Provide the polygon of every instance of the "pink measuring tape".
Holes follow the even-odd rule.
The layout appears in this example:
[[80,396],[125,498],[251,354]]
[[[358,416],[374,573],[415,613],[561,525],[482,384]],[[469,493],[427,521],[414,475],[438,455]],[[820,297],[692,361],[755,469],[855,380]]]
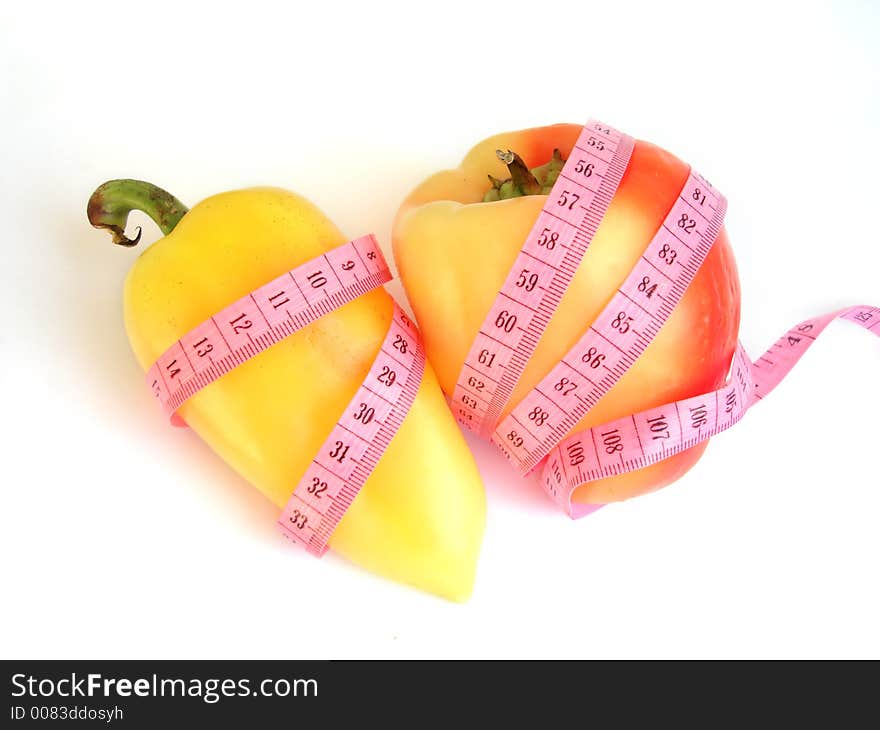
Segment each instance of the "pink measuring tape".
[[310,465],[281,515],[279,524],[287,536],[305,545],[310,552],[320,557],[327,549],[326,544],[334,529],[376,465],[407,414],[419,387],[425,367],[425,355],[415,328],[395,302],[392,322],[379,353],[367,376]]
[[633,149],[634,139],[593,119],[583,129],[463,363],[452,399],[456,418],[465,426],[489,438],[524,475],[543,464],[541,485],[573,518],[585,515],[601,506],[572,503],[571,496],[578,485],[641,468],[691,447],[736,423],[751,405],[775,387],[829,322],[838,317],[853,321],[880,336],[880,310],[866,306],[854,307],[803,322],[788,332],[756,363],[751,363],[740,344],[733,359],[731,381],[720,390],[660,407],[564,438],[586,413],[606,394],[649,345],[680,300],[712,246],[722,226],[727,200],[701,176],[692,170],[674,204],[630,274],[580,340],[520,403],[498,424],[501,415],[550,318],[555,311],[614,196]]
[[[173,344],[146,373],[147,382],[175,425],[184,425],[175,412],[188,398],[232,369],[333,310],[392,279],[390,270],[374,237],[365,236],[342,245],[291,270],[224,308]],[[391,325],[369,373],[294,490],[278,521],[283,533],[317,556],[325,554],[329,537],[388,446],[412,404],[424,372],[425,356],[416,328],[395,303]]]
[[718,390],[651,409],[574,434],[552,450],[544,465],[540,481],[544,490],[574,518],[584,516],[603,506],[574,503],[570,498],[577,487],[588,482],[648,466],[698,444],[735,424],[751,406],[775,388],[830,322],[837,318],[847,319],[880,337],[880,307],[854,306],[804,321],[789,330],[756,362],[751,362],[740,342],[735,352],[729,382]]

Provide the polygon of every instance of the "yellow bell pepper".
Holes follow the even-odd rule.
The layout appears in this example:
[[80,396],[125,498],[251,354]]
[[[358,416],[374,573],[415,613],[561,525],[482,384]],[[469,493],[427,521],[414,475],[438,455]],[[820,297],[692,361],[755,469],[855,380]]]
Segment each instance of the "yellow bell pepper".
[[[393,227],[393,248],[400,275],[424,338],[427,351],[444,391],[450,396],[469,348],[543,206],[563,163],[571,155],[582,126],[560,124],[499,134],[476,144],[457,168],[438,172],[417,186],[402,203]],[[630,369],[573,430],[579,430],[722,386],[737,342],[740,312],[740,290],[734,257],[723,227],[705,262],[659,334]],[[639,139],[617,191],[569,287],[512,394],[504,416],[557,364],[597,317],[637,262],[674,202],[688,176],[688,166],[663,149]],[[705,442],[644,469],[582,485],[572,496],[576,503],[606,503],[626,499],[669,484],[693,466],[706,448]]]
[[[275,188],[256,188],[216,194],[189,210],[167,192],[140,181],[120,180],[104,183],[89,200],[88,215],[93,225],[110,230],[117,244],[134,245],[123,233],[129,211],[140,208],[152,217],[166,235],[135,260],[124,287],[124,320],[131,345],[140,364],[145,370],[177,339],[227,305],[279,275],[345,242],[346,238],[314,205],[294,194]],[[281,509],[285,505],[302,474],[365,377],[390,325],[393,298],[380,287],[346,304],[251,359],[192,396],[178,411],[186,422],[212,449]],[[477,468],[449,411],[432,369],[428,364],[414,403],[395,438],[329,540],[330,549],[371,571],[453,600],[464,600],[471,594],[485,517],[485,498]]]

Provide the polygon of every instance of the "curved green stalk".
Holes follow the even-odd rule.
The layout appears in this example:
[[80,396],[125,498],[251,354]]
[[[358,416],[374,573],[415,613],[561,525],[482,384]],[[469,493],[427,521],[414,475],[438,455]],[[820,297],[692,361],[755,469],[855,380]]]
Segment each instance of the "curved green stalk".
[[133,239],[125,236],[125,227],[131,210],[139,210],[149,215],[165,235],[169,234],[189,209],[170,193],[150,183],[131,179],[119,179],[105,182],[96,189],[88,201],[87,210],[88,219],[94,227],[109,230],[115,244],[129,247],[136,246],[141,237],[141,230],[139,226]]

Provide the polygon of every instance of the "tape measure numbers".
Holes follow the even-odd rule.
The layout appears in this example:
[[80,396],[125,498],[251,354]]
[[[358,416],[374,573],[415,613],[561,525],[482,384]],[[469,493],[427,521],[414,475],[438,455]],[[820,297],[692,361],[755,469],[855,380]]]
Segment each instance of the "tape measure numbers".
[[[174,412],[190,397],[232,369],[333,310],[391,279],[389,268],[374,237],[364,236],[338,247],[291,270],[231,304],[180,338],[146,371],[147,382],[164,409],[178,425],[183,425]],[[278,521],[283,534],[319,557],[326,552],[328,539],[395,435],[415,398],[425,367],[424,351],[416,328],[395,303],[391,324],[370,371],[296,486]]]
[[279,520],[285,535],[302,544],[313,554],[320,556],[327,550],[326,544],[334,529],[376,465],[400,426],[412,403],[421,382],[425,364],[425,356],[416,329],[396,303],[392,323],[369,373],[298,484]]
[[573,348],[512,411],[493,433],[492,439],[523,473],[531,471],[549,452],[612,387],[650,344],[678,303],[707,255],[721,227],[727,201],[700,176],[692,171],[666,218],[629,275],[608,304]]
[[651,409],[574,434],[552,450],[544,465],[540,482],[545,491],[573,517],[580,517],[593,511],[599,506],[574,503],[570,500],[575,489],[585,483],[647,466],[692,447],[737,423],[748,409],[777,386],[830,322],[838,318],[850,321],[880,337],[880,308],[865,306],[851,307],[802,322],[789,330],[763,355],[753,364],[740,343],[735,351],[729,382],[718,390]]
[[[544,207],[520,251],[465,360],[452,397],[453,409],[460,423],[488,438],[547,325],[577,269],[615,193],[628,163],[634,144],[633,139],[599,122],[591,121],[581,133],[552,190]],[[536,277],[529,286],[519,277],[524,268]]]
[[373,236],[364,236],[342,245],[293,269],[241,298],[196,327],[168,348],[148,370],[146,376],[148,384],[166,412],[171,415],[191,396],[242,363],[336,308],[391,279],[391,273]]
[[[591,120],[584,128],[464,361],[452,399],[455,415],[461,424],[490,438],[523,475],[542,465],[541,485],[573,518],[592,512],[599,506],[571,503],[573,491],[583,483],[641,468],[689,448],[736,423],[753,403],[771,391],[830,321],[841,316],[880,335],[880,310],[862,305],[799,323],[754,364],[739,344],[734,355],[729,383],[717,391],[656,408],[566,437],[582,418],[607,393],[650,344],[680,300],[708,254],[721,229],[727,200],[704,178],[692,170],[674,204],[629,275],[579,341],[499,424],[499,417],[560,300],[569,285],[616,190],[632,151],[633,139],[603,123]],[[534,286],[523,287],[522,268],[535,272]],[[584,223],[571,216],[575,207],[584,208]]]

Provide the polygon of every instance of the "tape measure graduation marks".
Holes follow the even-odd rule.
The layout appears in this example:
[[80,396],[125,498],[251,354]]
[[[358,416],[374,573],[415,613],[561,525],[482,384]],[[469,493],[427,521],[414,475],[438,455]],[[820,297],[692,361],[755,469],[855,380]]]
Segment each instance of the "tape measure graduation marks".
[[[556,309],[613,198],[628,163],[634,144],[634,139],[592,119],[581,133],[569,158],[565,163],[543,209],[520,251],[465,360],[452,397],[454,411],[460,423],[485,437],[489,437],[546,326]],[[528,278],[519,274],[524,271],[530,272]]]
[[848,320],[880,337],[880,307],[855,306],[804,321],[787,331],[766,353],[753,363],[739,342],[735,352],[729,382],[720,389],[651,409],[574,434],[553,449],[543,468],[540,482],[545,491],[573,517],[581,517],[597,509],[599,505],[588,505],[572,502],[571,497],[576,488],[585,483],[647,466],[694,446],[737,423],[749,408],[775,388],[827,326],[836,318]]
[[[727,202],[698,174],[691,172],[673,207],[629,276],[584,336],[527,397],[498,425],[497,420],[557,305],[567,289],[617,189],[634,145],[634,139],[603,123],[592,119],[583,129],[514,265],[488,314],[462,368],[453,398],[459,421],[489,437],[524,474],[530,471],[613,385],[644,350],[671,314],[708,252],[720,228]],[[569,212],[583,207],[586,226],[578,225]],[[567,249],[564,265],[556,265],[558,247]],[[525,269],[534,273],[531,281],[520,275]],[[599,184],[588,182],[599,177]]]
[[652,341],[677,305],[708,253],[721,227],[727,201],[699,175],[691,172],[672,208],[632,270],[605,308],[578,342],[549,373],[512,411],[493,434],[493,440],[524,474],[530,472],[623,375]]
[[[878,309],[862,305],[803,322],[788,332],[754,365],[739,344],[732,363],[732,380],[721,390],[647,411],[573,435],[560,444],[563,438],[622,376],[648,346],[677,305],[708,254],[722,226],[727,200],[704,178],[692,170],[677,199],[630,274],[580,340],[499,425],[498,420],[535,347],[583,257],[619,183],[634,143],[631,138],[603,123],[592,120],[583,129],[547,201],[477,335],[460,372],[453,398],[455,415],[464,426],[488,436],[524,475],[544,463],[541,484],[575,518],[594,510],[598,506],[572,504],[571,493],[583,483],[641,468],[692,446],[733,425],[756,400],[772,390],[826,325],[837,316],[859,323],[878,335]],[[569,217],[574,205],[584,207],[588,228]],[[600,178],[599,186],[585,187],[585,179]],[[563,266],[557,248],[567,248]]]
[[367,376],[312,462],[292,495],[279,520],[285,535],[302,544],[313,554],[320,556],[327,550],[327,542],[334,529],[376,465],[405,417],[417,393],[425,367],[425,355],[415,327],[395,303],[393,321]]
[[[165,411],[174,418],[178,407],[211,382],[324,315],[391,279],[390,271],[373,236],[364,236],[338,247],[274,279],[221,310],[172,345],[147,372],[147,381]],[[391,324],[370,371],[294,490],[278,521],[283,533],[319,557],[326,552],[329,537],[388,446],[412,404],[424,372],[425,356],[416,328],[395,303]]]
[[355,239],[293,269],[234,302],[183,336],[159,357],[146,374],[148,384],[166,412],[171,415],[190,397],[231,370],[327,313],[391,279],[391,274],[374,237],[369,235]]

